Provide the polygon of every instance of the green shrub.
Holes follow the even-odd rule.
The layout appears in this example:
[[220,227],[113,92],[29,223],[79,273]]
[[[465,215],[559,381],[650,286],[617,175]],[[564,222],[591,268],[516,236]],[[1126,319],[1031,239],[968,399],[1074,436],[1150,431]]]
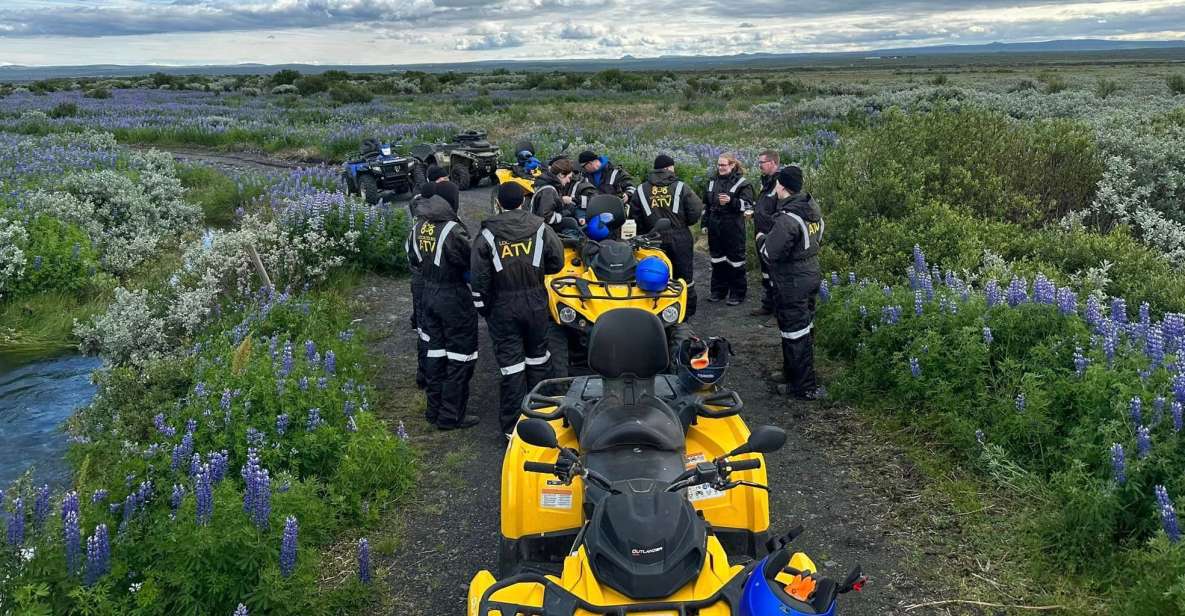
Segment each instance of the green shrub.
[[298,92],[303,96],[307,96],[318,93],[328,91],[330,84],[330,80],[323,75],[309,75],[297,79],[294,84]]
[[268,81],[272,86],[287,85],[292,85],[299,79],[302,77],[301,72],[291,69],[283,69],[273,74]]
[[367,103],[374,99],[374,95],[367,90],[349,83],[337,83],[330,88],[329,93],[332,100],[340,104]]
[[60,118],[73,117],[77,115],[79,110],[77,104],[70,102],[63,102],[56,105],[49,111],[47,115],[52,118]]
[[1058,73],[1052,71],[1048,71],[1041,74],[1038,79],[1044,86],[1044,90],[1046,94],[1055,94],[1069,89],[1069,84],[1063,76]]
[[85,97],[96,99],[107,99],[111,98],[111,93],[109,89],[100,87],[87,90],[85,93]]
[[42,292],[78,292],[88,287],[98,266],[98,255],[84,231],[77,226],[46,215],[33,216],[26,228],[29,243],[23,248],[26,256],[24,274],[11,288],[12,297],[20,297]]
[[1166,84],[1171,93],[1177,95],[1185,94],[1185,74],[1173,74],[1166,78]]
[[1116,81],[1104,78],[1099,78],[1096,84],[1095,93],[1099,98],[1106,98],[1113,94],[1118,93],[1122,89],[1118,82]]

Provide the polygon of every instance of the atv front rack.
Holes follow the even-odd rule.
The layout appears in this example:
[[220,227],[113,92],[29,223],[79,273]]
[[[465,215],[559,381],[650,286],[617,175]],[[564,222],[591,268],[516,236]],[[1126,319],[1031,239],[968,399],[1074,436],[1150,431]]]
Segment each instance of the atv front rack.
[[[723,601],[729,605],[733,614],[737,614],[740,608],[744,584],[757,563],[749,563],[714,594],[707,598],[695,601],[659,602],[629,605],[605,606],[594,605],[576,596],[545,576],[527,572],[497,582],[484,591],[479,605],[478,616],[488,616],[495,611],[504,616],[574,616],[578,610],[599,616],[620,616],[667,611],[682,616],[698,614],[704,609]],[[492,595],[498,591],[518,583],[534,583],[544,586],[544,595],[542,607],[491,600]]]
[[[663,291],[655,292],[642,291],[634,282],[613,282],[591,281],[581,277],[569,276],[551,280],[551,287],[558,297],[566,299],[574,299],[582,302],[599,300],[620,301],[654,300],[655,302],[666,299],[679,299],[686,288],[682,282],[675,281],[669,282]],[[612,287],[617,288],[625,287],[628,292],[624,295],[614,295],[608,290]]]

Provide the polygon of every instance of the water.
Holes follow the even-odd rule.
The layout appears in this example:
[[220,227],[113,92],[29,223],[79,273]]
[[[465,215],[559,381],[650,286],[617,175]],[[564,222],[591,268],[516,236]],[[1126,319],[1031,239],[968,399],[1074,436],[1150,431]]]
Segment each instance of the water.
[[17,364],[7,363],[0,357],[0,488],[6,487],[31,467],[36,484],[47,483],[58,488],[69,483],[69,468],[63,457],[68,444],[61,425],[76,409],[89,403],[95,394],[95,387],[90,380],[90,374],[102,364],[99,359],[74,355]]

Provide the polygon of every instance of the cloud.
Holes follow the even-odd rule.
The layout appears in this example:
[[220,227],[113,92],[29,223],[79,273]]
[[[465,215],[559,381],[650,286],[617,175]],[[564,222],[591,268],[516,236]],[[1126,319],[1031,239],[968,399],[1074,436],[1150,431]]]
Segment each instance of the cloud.
[[521,36],[512,32],[502,32],[500,33],[476,37],[466,37],[461,39],[456,42],[456,49],[461,50],[481,51],[488,50],[510,48],[523,46],[525,42]]
[[607,28],[594,23],[578,23],[571,21],[566,21],[559,31],[559,38],[567,40],[584,40],[595,39],[606,34]]

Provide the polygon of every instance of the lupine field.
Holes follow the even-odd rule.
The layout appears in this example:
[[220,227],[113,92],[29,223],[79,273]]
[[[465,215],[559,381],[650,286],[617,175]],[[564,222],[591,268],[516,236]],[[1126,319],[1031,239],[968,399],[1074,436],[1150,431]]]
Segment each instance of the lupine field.
[[[333,165],[351,154],[362,137],[380,136],[404,148],[470,128],[483,129],[508,152],[517,139],[532,139],[543,156],[592,148],[641,176],[657,151],[672,153],[685,180],[702,183],[716,155],[732,150],[749,168],[766,147],[802,164],[827,221],[823,261],[827,276],[817,325],[829,396],[928,446],[916,454],[922,467],[958,468],[968,543],[1030,583],[1027,595],[1088,613],[1185,614],[1185,552],[1178,513],[1185,485],[1185,67],[1174,62],[1092,66],[1052,63],[1040,66],[695,73],[526,73],[199,77],[0,84],[0,350],[38,353],[69,346],[104,357],[98,397],[67,423],[75,482],[61,491],[19,480],[0,496],[6,547],[0,551],[0,612],[102,614],[361,613],[373,596],[369,528],[415,488],[415,456],[404,428],[377,417],[372,376],[363,368],[365,332],[353,331],[345,294],[357,272],[402,275],[407,224],[403,202],[370,206],[343,193]],[[297,172],[261,172],[183,165],[147,146],[245,150],[305,163]],[[353,554],[348,576],[327,558],[344,545]],[[256,250],[273,286],[262,284],[249,250]]]

